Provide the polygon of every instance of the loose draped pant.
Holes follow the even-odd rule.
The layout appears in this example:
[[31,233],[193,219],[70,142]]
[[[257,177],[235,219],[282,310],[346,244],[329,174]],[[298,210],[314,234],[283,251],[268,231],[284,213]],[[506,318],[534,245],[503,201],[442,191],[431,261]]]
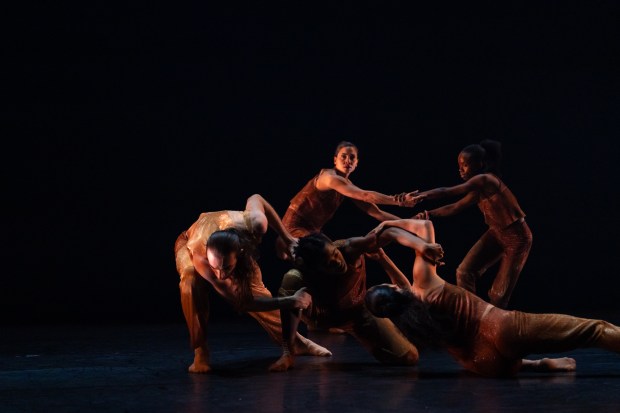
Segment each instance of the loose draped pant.
[[[188,236],[183,232],[176,240],[175,249],[176,267],[180,277],[179,283],[182,307],[190,334],[191,346],[195,349],[207,345],[206,340],[207,322],[210,314],[209,295],[209,283],[195,271],[189,251],[186,247]],[[279,344],[282,338],[280,314],[279,310],[259,312],[246,312],[252,317],[257,320],[273,341]],[[270,292],[261,281],[252,283],[251,292],[254,297],[272,297]]]
[[537,314],[503,310],[494,308],[481,320],[478,333],[469,347],[453,353],[464,366],[480,374],[492,376],[514,375],[521,365],[521,359],[530,354],[540,354],[564,352],[581,348],[599,348],[620,354],[620,327],[602,320],[582,318],[563,314]]
[[532,243],[532,234],[528,225],[524,220],[519,220],[503,229],[489,228],[471,248],[457,269],[456,273],[457,279],[457,285],[471,292],[476,294],[476,280],[482,276],[490,266],[500,261],[499,269],[488,293],[489,301],[494,305],[500,308],[507,308],[508,303],[530,251]]

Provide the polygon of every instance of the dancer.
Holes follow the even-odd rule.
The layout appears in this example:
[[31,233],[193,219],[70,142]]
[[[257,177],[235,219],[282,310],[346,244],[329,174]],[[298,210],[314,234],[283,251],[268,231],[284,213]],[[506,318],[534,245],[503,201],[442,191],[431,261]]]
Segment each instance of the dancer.
[[401,244],[417,250],[413,268],[413,283],[409,282],[404,274],[394,267],[390,278],[397,282],[370,287],[365,298],[368,309],[378,317],[386,317],[393,321],[406,336],[420,348],[431,345],[446,349],[465,369],[484,376],[502,377],[515,375],[519,370],[547,371],[571,371],[576,369],[576,361],[571,358],[524,360],[526,355],[563,352],[579,348],[594,347],[620,353],[620,327],[601,320],[587,319],[561,314],[538,314],[504,310],[485,301],[471,292],[443,280],[436,272],[436,266],[420,255],[417,248],[420,243],[431,243],[435,242],[433,225],[430,221],[411,220],[385,221],[377,231],[397,231],[399,235],[394,238]]
[[[381,209],[376,205],[394,205],[406,207],[414,207],[420,199],[415,196],[417,191],[392,195],[387,195],[374,191],[362,189],[353,184],[349,177],[354,172],[358,165],[359,159],[357,145],[347,141],[341,141],[336,148],[333,160],[334,168],[321,169],[292,199],[282,219],[284,226],[295,237],[301,237],[316,232],[322,231],[323,227],[334,215],[346,197],[351,199],[356,206],[370,216],[380,221],[400,218],[395,215]],[[287,258],[288,254],[281,239],[277,241],[280,258]]]
[[[174,249],[177,270],[180,276],[180,292],[182,308],[189,331],[191,344],[194,351],[194,360],[188,370],[192,373],[205,373],[211,370],[207,340],[207,322],[209,315],[209,285],[239,312],[246,312],[258,321],[274,341],[280,343],[282,339],[279,309],[305,309],[312,302],[309,294],[302,289],[287,297],[273,297],[263,283],[261,271],[256,261],[256,252],[262,237],[270,226],[284,240],[287,248],[293,247],[297,240],[287,232],[273,208],[262,196],[255,194],[248,198],[244,212],[228,210],[202,213],[192,225],[177,238]],[[294,338],[298,354],[325,356],[332,355],[328,350],[298,334]]]
[[432,200],[448,197],[462,196],[457,202],[417,214],[413,218],[424,219],[431,219],[453,215],[476,203],[484,216],[488,229],[469,251],[458,267],[456,273],[457,285],[476,294],[476,281],[494,264],[500,261],[497,274],[488,293],[489,301],[494,305],[501,308],[507,308],[511,296],[530,251],[532,243],[532,233],[525,220],[525,214],[519,205],[516,198],[500,177],[501,143],[491,140],[486,140],[478,144],[469,145],[462,149],[458,157],[459,172],[464,183],[451,187],[443,187],[421,192],[417,195],[417,199]]
[[[289,270],[284,277],[278,295],[285,297],[304,286],[312,296],[312,303],[307,309],[296,311],[281,310],[283,337],[283,355],[270,367],[270,371],[285,371],[294,366],[294,355],[296,351],[296,343],[294,339],[300,319],[309,326],[324,329],[335,327],[353,336],[379,361],[386,364],[407,365],[415,365],[418,360],[418,350],[395,327],[389,320],[375,317],[364,306],[364,298],[366,291],[366,276],[365,255],[378,260],[379,264],[385,268],[394,265],[382,249],[378,247],[377,242],[386,243],[391,241],[386,238],[378,241],[374,233],[363,237],[356,237],[333,242],[323,233],[315,233],[301,238],[293,253],[295,257],[296,269]],[[440,260],[444,253],[438,244],[420,243],[418,247],[421,254],[433,261]]]

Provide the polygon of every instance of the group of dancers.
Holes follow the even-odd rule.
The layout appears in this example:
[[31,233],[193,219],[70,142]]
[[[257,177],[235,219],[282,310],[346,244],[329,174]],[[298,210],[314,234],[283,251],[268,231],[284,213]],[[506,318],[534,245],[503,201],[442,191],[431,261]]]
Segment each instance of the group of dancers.
[[[427,347],[444,348],[467,370],[489,377],[511,376],[524,369],[536,371],[573,371],[576,367],[575,360],[568,357],[528,360],[527,355],[562,352],[587,347],[596,347],[620,353],[620,327],[603,321],[558,314],[536,314],[507,310],[509,300],[531,249],[532,235],[516,197],[502,180],[500,172],[501,145],[498,141],[487,140],[462,148],[458,156],[459,173],[464,182],[460,185],[389,195],[356,187],[349,177],[358,165],[358,147],[345,140],[336,146],[333,168],[321,169],[293,198],[281,220],[270,203],[257,193],[249,197],[244,210],[207,211],[176,239],[175,252],[182,308],[189,331],[194,359],[188,370],[193,373],[206,373],[211,369],[207,333],[210,287],[240,311],[251,315],[282,348],[282,356],[269,367],[270,371],[285,371],[293,367],[297,355],[330,356],[332,352],[297,332],[301,320],[311,328],[334,329],[350,334],[381,363],[412,366],[418,363],[421,349]],[[487,229],[458,266],[455,285],[445,281],[435,272],[443,263],[443,248],[436,242],[433,220],[455,214],[476,204],[484,216]],[[346,198],[378,221],[378,226],[365,235],[332,241],[322,230]],[[276,254],[292,266],[284,275],[276,297],[265,287],[256,257],[257,248],[269,227],[277,234]],[[379,204],[412,208],[422,201],[453,198],[455,202],[404,219],[381,209]],[[412,249],[415,255],[411,281],[392,261],[383,248],[391,242]],[[389,278],[390,283],[366,287],[366,258],[376,260]],[[476,292],[476,281],[499,261],[499,266],[485,302]]]

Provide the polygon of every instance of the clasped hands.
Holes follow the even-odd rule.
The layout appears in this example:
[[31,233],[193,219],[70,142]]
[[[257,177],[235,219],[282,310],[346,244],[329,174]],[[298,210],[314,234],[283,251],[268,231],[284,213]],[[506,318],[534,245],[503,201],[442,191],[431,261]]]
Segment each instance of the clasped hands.
[[417,195],[419,193],[419,189],[411,192],[404,192],[393,196],[395,200],[399,206],[408,207],[412,207],[414,206],[425,198],[425,196]]

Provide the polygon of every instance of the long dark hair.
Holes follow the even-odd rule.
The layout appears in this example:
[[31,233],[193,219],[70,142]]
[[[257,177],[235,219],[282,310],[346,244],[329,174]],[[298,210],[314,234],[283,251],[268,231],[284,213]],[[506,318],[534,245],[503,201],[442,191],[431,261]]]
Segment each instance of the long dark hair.
[[231,277],[239,287],[238,293],[235,297],[236,301],[232,303],[237,311],[242,311],[245,304],[252,300],[251,283],[251,276],[255,271],[257,265],[256,261],[258,258],[258,250],[256,242],[254,238],[244,231],[240,231],[235,228],[227,228],[229,229],[214,231],[207,240],[206,247],[214,249],[223,255],[227,255],[235,253],[237,257],[237,263],[231,275]]
[[427,304],[418,298],[409,290],[401,289],[397,290],[387,285],[377,285],[368,289],[365,299],[366,306],[374,316],[384,318],[389,318],[408,339],[420,349],[441,347],[448,333],[443,330],[437,320],[434,319]]

